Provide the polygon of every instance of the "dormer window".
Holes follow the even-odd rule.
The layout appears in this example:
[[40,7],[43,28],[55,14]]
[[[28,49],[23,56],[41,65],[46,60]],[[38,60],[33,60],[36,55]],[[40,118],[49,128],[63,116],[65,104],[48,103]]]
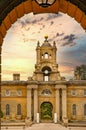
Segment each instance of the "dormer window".
[[44,58],[47,59],[49,58],[49,56],[47,52],[44,54]]

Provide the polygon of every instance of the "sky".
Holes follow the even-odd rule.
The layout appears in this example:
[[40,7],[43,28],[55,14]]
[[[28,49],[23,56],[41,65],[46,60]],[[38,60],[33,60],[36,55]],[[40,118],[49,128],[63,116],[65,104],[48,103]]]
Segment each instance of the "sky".
[[36,62],[36,49],[37,43],[39,40],[41,44],[43,44],[45,35],[48,35],[48,39],[50,44],[52,44],[54,40],[56,42],[57,50],[57,59],[58,69],[60,72],[61,76],[65,76],[67,80],[73,78],[74,76],[74,70],[76,66],[79,66],[83,64],[86,64],[86,59],[85,61],[86,55],[86,33],[84,29],[80,26],[80,24],[75,21],[74,18],[71,17],[66,14],[61,13],[55,14],[49,13],[43,14],[39,14],[35,15],[32,13],[28,13],[30,14],[25,15],[21,18],[16,21],[7,32],[6,37],[5,35],[4,41],[2,47],[2,80],[12,80],[13,78],[13,73],[20,73],[21,77],[21,80],[27,80],[29,76],[32,76],[34,71],[34,67]]

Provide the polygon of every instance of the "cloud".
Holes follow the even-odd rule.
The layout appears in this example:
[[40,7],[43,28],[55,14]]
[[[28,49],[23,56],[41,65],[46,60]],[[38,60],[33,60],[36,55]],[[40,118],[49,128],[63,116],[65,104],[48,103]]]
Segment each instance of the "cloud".
[[68,40],[70,42],[76,39],[76,36],[73,34],[69,34],[71,35],[67,35],[62,39],[64,40]]
[[67,46],[67,45],[71,47],[76,45],[77,43],[73,41],[78,38],[77,37],[75,34],[72,34],[64,36],[63,40],[62,38],[63,42],[61,45],[62,46]]
[[58,33],[57,31],[56,36],[56,37],[61,36],[62,36],[66,33]]
[[54,21],[52,21],[51,20],[50,25],[53,25],[54,23]]
[[61,17],[63,15],[60,13],[56,14],[51,15],[53,14],[48,14],[46,20],[46,21],[54,19],[58,17]]
[[68,41],[64,43],[63,42],[62,46],[67,46],[67,45],[71,47],[76,45],[78,43],[74,42],[70,42]]
[[[17,22],[19,25],[20,23],[21,28],[26,28],[26,26],[38,24],[40,23],[40,25],[44,23],[43,22],[51,21],[50,24],[51,25],[55,24],[53,23],[55,22],[50,20],[55,19],[58,17],[61,17],[63,15],[61,13],[55,14],[43,14],[43,16],[39,15],[41,16],[37,15],[34,16],[34,18],[32,12],[30,15],[29,14],[27,18],[26,15],[23,19],[19,19]],[[27,31],[30,29],[28,26]],[[45,27],[43,24],[43,29]],[[41,24],[41,22],[42,22],[42,23]]]

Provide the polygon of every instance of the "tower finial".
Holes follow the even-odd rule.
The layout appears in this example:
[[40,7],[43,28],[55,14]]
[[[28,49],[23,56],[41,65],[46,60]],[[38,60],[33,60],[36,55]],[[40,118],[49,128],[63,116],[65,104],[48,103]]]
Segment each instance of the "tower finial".
[[40,42],[38,40],[37,46],[40,46]]
[[44,39],[45,37],[45,41],[49,41],[46,39],[48,39],[48,35],[45,35]]

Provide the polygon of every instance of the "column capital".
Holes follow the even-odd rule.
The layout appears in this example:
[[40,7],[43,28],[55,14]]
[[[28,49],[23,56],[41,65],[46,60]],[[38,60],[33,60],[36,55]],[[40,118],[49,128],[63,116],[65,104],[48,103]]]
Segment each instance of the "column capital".
[[62,90],[67,88],[67,86],[65,85],[57,85],[56,84],[55,89],[62,89]]
[[38,89],[38,85],[27,85],[27,89]]
[[65,87],[63,88],[61,89],[63,90],[67,90],[67,88]]
[[27,84],[27,89],[30,90],[32,89],[32,87],[28,85]]

